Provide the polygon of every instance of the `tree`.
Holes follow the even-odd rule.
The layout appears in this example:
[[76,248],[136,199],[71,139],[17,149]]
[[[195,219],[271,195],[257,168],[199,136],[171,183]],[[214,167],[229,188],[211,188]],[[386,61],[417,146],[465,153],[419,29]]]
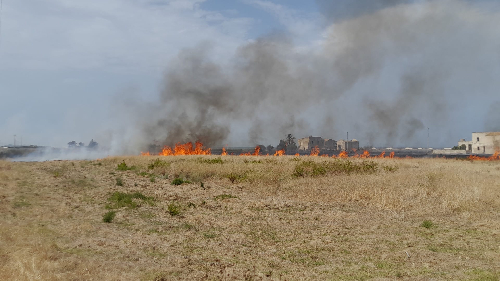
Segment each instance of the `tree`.
[[295,138],[292,134],[288,134],[286,138],[284,140],[280,140],[280,144],[277,146],[277,150],[285,150],[286,154],[292,154],[296,153],[297,149],[297,144],[296,146]]
[[93,149],[97,149],[98,145],[99,144],[92,139],[89,144],[88,147],[88,148]]
[[72,141],[68,143],[68,148],[72,148],[76,147],[77,144],[76,141]]

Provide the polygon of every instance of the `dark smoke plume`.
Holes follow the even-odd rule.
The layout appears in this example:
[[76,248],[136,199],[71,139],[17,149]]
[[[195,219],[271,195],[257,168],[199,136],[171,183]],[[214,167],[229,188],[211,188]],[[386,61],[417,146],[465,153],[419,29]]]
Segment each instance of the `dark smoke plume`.
[[[290,132],[298,137],[321,135],[328,138],[341,139],[347,130],[364,145],[418,146],[426,143],[427,127],[434,129],[434,142],[443,146],[463,136],[458,132],[467,121],[461,109],[488,105],[498,99],[500,64],[500,38],[498,34],[500,15],[497,9],[485,9],[465,1],[454,0],[418,1],[347,1],[333,1],[347,9],[331,16],[337,19],[325,31],[326,36],[321,49],[297,50],[291,38],[281,35],[269,36],[240,47],[228,63],[220,63],[212,58],[209,45],[202,44],[195,48],[183,50],[169,68],[159,102],[145,111],[141,111],[140,124],[146,137],[139,142],[146,144],[155,140],[171,145],[177,142],[200,140],[209,146],[236,145],[273,144]],[[322,1],[318,1],[320,6],[327,5]]]

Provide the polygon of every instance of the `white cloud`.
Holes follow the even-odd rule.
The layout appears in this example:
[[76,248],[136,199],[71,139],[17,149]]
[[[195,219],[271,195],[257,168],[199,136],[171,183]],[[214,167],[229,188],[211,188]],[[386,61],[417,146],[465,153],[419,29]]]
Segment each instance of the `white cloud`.
[[201,41],[212,40],[217,43],[217,48],[227,51],[233,49],[246,39],[246,32],[252,23],[250,18],[228,18],[219,13],[205,11],[200,8],[201,0],[165,1],[94,0],[82,1],[54,0],[40,0],[38,1],[10,1],[4,4],[2,34],[2,43],[0,47],[0,69],[85,69],[106,68],[119,71],[158,70],[164,68],[169,59],[183,47],[195,45]]

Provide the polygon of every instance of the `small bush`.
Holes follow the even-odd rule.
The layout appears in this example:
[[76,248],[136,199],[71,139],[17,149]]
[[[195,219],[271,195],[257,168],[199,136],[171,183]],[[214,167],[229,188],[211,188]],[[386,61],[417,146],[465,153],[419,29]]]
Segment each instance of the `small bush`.
[[170,183],[173,185],[181,185],[185,183],[187,184],[191,183],[190,181],[182,179],[183,178],[176,178]]
[[118,177],[117,179],[116,177],[116,185],[119,186],[123,186],[123,182],[122,178]]
[[432,221],[428,220],[424,220],[421,225],[421,227],[423,227],[429,229],[433,227],[434,227],[434,223]]
[[138,172],[137,175],[145,177],[151,177],[155,176],[155,174],[146,172]]
[[154,175],[150,177],[150,182],[154,182],[152,183],[156,182],[156,178]]
[[148,197],[139,192],[131,193],[115,192],[107,199],[110,203],[106,205],[106,208],[111,209],[116,209],[124,207],[127,207],[133,209],[139,207],[140,205],[132,199],[136,199],[144,201],[152,205],[153,199],[152,197]]
[[115,218],[116,212],[114,211],[111,211],[107,212],[107,213],[103,215],[103,222],[107,223],[111,223],[114,218]]
[[163,168],[165,168],[169,166],[171,164],[167,162],[159,159],[157,159],[148,165],[148,169]]
[[117,170],[122,171],[133,170],[137,168],[135,166],[129,167],[127,165],[125,162],[126,161],[121,161],[123,162],[117,165]]
[[168,205],[168,213],[172,216],[176,216],[180,214],[180,212],[181,206],[175,203],[172,203]]

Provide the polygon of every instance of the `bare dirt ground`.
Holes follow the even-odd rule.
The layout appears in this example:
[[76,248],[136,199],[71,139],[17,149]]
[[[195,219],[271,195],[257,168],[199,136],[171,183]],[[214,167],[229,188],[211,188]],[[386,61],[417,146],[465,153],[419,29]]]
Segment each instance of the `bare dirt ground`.
[[404,159],[344,160],[316,157],[296,157],[178,156],[174,157],[131,157],[109,158],[93,161],[62,161],[21,163],[0,161],[0,280],[7,280],[350,280],[500,280],[500,162],[465,161],[437,159]]

